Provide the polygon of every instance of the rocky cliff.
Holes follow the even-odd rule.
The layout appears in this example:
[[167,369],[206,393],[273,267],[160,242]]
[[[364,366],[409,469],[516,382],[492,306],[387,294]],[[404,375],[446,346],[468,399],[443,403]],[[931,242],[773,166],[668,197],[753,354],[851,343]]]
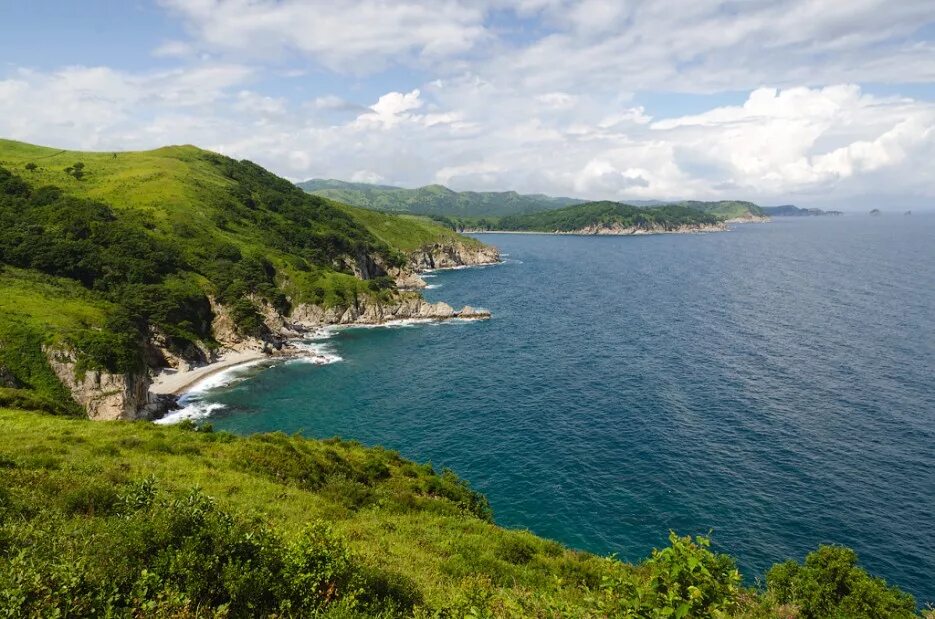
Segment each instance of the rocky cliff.
[[455,318],[485,319],[491,317],[488,310],[467,306],[457,311],[445,302],[429,303],[416,293],[401,293],[397,299],[388,303],[380,302],[373,299],[363,299],[357,304],[347,307],[339,306],[326,308],[318,305],[304,304],[295,307],[290,317],[295,325],[306,328],[312,328],[325,325],[369,324],[379,324],[395,320],[442,320]]
[[[288,354],[288,339],[300,337],[305,330],[327,325],[376,324],[397,320],[485,319],[490,317],[490,311],[467,306],[457,311],[445,302],[429,303],[413,290],[427,285],[418,274],[427,270],[499,263],[501,257],[495,248],[480,245],[453,243],[428,246],[411,253],[404,267],[387,266],[380,257],[362,256],[347,260],[344,266],[363,280],[386,276],[393,278],[399,290],[390,301],[382,301],[376,296],[362,296],[354,305],[325,307],[313,304],[296,304],[287,317],[259,298],[251,298],[263,319],[268,332],[261,338],[244,336],[238,330],[229,310],[212,297],[208,297],[213,314],[212,333],[219,347],[211,349],[202,344],[193,344],[182,351],[170,347],[167,336],[152,329],[146,348],[146,364],[153,368],[171,368],[181,372],[216,361],[219,351],[277,353]],[[89,418],[97,420],[140,419],[157,417],[175,405],[175,396],[158,396],[150,393],[151,379],[148,373],[137,375],[112,374],[96,370],[80,372],[74,352],[66,349],[45,350],[50,366],[78,403],[86,408]]]
[[469,245],[461,243],[447,244],[437,243],[410,253],[409,258],[409,268],[416,272],[423,272],[428,270],[495,264],[500,262],[500,256],[498,251],[495,247],[483,245]]
[[148,418],[165,409],[171,402],[149,393],[150,379],[147,374],[113,374],[98,370],[90,370],[80,371],[73,351],[63,348],[45,348],[44,352],[50,366],[64,386],[68,388],[75,400],[85,408],[90,419],[97,420],[130,420]]

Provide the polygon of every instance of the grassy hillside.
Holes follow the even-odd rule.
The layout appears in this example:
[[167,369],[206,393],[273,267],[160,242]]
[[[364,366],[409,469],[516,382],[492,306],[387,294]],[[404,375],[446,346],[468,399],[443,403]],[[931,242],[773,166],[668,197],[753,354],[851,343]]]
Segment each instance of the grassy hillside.
[[743,218],[751,216],[761,217],[765,215],[763,209],[757,205],[751,202],[731,200],[710,202],[698,201],[684,201],[673,203],[675,205],[693,209],[705,213],[710,214],[722,219],[726,219]]
[[335,205],[359,221],[374,237],[389,245],[408,252],[436,243],[458,243],[468,246],[481,246],[480,242],[470,237],[463,236],[425,216],[400,214],[389,214],[364,208],[350,206],[336,202]]
[[673,228],[684,225],[705,225],[716,224],[721,220],[716,216],[685,207],[675,205],[647,208],[642,208],[620,203],[605,201],[578,205],[537,213],[504,217],[491,225],[496,229],[514,231],[571,232],[591,227],[607,227],[618,225],[625,227],[652,227]]
[[4,616],[253,617],[257,616],[578,617],[911,617],[915,609],[912,599],[859,570],[850,551],[825,546],[803,564],[791,562],[774,567],[761,590],[743,589],[731,558],[711,552],[705,540],[672,537],[671,544],[637,566],[574,551],[522,531],[505,530],[492,523],[488,502],[451,474],[406,461],[393,452],[337,440],[317,441],[277,433],[240,438],[203,429],[67,419],[0,409],[0,613]]
[[114,305],[100,299],[76,282],[0,265],[0,406],[10,405],[75,415],[83,413],[47,364],[41,352],[42,347],[67,343],[76,348],[97,339],[116,309]]
[[378,261],[387,268],[406,264],[406,253],[435,242],[477,244],[423,218],[374,214],[310,195],[249,161],[238,161],[190,146],[177,146],[142,152],[94,153],[64,151],[0,139],[0,305],[0,372],[3,401],[70,412],[50,379],[43,348],[63,344],[77,354],[78,370],[99,369],[124,374],[145,370],[144,344],[157,335],[175,355],[214,347],[212,298],[224,306],[242,337],[265,337],[269,334],[260,312],[264,303],[286,314],[297,303],[347,307],[364,297],[388,300],[396,293],[389,277],[361,281],[352,273],[355,263]]
[[302,188],[311,193],[349,204],[370,209],[392,212],[404,212],[457,219],[485,217],[494,217],[552,209],[583,202],[575,199],[551,197],[539,194],[524,195],[513,192],[456,192],[440,185],[431,185],[414,189],[330,180],[314,179],[297,184]]

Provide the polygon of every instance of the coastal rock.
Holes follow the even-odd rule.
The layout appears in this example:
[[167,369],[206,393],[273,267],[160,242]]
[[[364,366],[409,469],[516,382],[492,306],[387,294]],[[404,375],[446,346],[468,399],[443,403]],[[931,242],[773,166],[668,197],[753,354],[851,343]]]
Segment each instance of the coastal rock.
[[[224,348],[239,352],[250,350],[264,350],[269,344],[257,338],[243,336],[238,332],[236,325],[227,308],[221,304],[213,297],[208,297],[214,317],[212,324],[212,330],[215,340]],[[264,322],[272,323],[274,329],[285,328],[285,323],[277,311],[266,303],[267,307],[259,307],[264,318]]]
[[166,399],[149,394],[150,379],[146,374],[134,375],[115,374],[97,370],[78,371],[76,357],[72,350],[61,348],[43,348],[44,352],[51,368],[65,387],[69,389],[74,399],[86,409],[89,418],[93,420],[123,420],[146,419],[153,418],[172,403]]
[[379,324],[396,320],[442,320],[459,317],[466,318],[490,318],[490,311],[467,306],[458,312],[445,302],[429,303],[418,295],[402,295],[394,301],[386,303],[370,300],[363,301],[356,305],[347,307],[326,308],[312,304],[301,304],[295,308],[290,318],[305,328],[311,328],[331,324],[347,325],[352,324]]
[[725,224],[734,224],[757,223],[767,223],[771,222],[770,217],[766,216],[756,215],[751,213],[747,213],[742,216],[731,218],[724,221]]
[[427,288],[426,282],[416,273],[409,270],[396,268],[389,271],[388,275],[393,278],[398,289],[405,290],[415,290]]
[[436,243],[409,254],[409,265],[413,270],[420,272],[429,270],[492,264],[496,264],[501,261],[499,251],[494,247],[483,245],[474,246],[461,243]]

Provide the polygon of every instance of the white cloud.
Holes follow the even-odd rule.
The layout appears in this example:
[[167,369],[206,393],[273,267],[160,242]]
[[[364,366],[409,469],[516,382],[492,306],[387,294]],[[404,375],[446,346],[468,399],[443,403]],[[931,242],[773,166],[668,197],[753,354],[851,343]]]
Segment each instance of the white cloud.
[[322,65],[332,69],[360,73],[385,66],[390,61],[444,58],[470,50],[487,36],[483,25],[484,9],[473,2],[404,0],[397,2],[359,0],[355,2],[337,2],[326,0],[162,0],[164,4],[186,21],[194,33],[198,46],[211,50],[253,57],[268,57],[296,53],[311,57]]
[[[765,202],[850,200],[883,186],[924,201],[935,198],[935,171],[927,171],[935,149],[935,104],[926,100],[868,95],[858,82],[935,82],[935,49],[920,28],[935,21],[929,1],[909,0],[885,8],[881,0],[856,0],[845,6],[829,0],[782,0],[746,3],[739,12],[716,0],[631,1],[491,0],[304,2],[298,0],[166,0],[175,15],[181,16],[190,39],[165,43],[157,52],[172,67],[142,72],[75,66],[47,72],[11,68],[0,82],[0,135],[65,147],[100,148],[146,148],[168,143],[194,143],[258,162],[294,179],[316,176],[368,179],[407,185],[441,182],[460,188],[510,189],[597,198],[746,198]],[[634,95],[648,89],[678,106],[679,92],[747,91],[743,103],[666,117]],[[490,26],[492,12],[512,12],[540,25],[511,40],[509,26]],[[332,88],[307,92],[316,75],[344,81]],[[394,69],[369,82],[359,75],[391,65]],[[320,64],[340,74],[322,72]]]

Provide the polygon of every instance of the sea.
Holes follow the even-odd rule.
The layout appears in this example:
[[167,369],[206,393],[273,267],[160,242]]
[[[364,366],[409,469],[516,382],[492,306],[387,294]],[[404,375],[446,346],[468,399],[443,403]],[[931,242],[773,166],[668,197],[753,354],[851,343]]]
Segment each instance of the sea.
[[322,330],[303,343],[315,357],[237,369],[212,378],[187,396],[185,414],[206,418],[218,429],[240,434],[279,431],[317,437],[337,436],[395,449],[408,458],[451,469],[489,497],[499,525],[527,529],[575,548],[634,561],[665,545],[668,532],[711,535],[715,549],[734,555],[748,582],[756,582],[774,562],[802,558],[821,543],[854,547],[864,568],[915,595],[919,603],[935,602],[935,215],[777,218],[772,223],[737,225],[730,232],[620,237],[489,234],[476,237],[501,249],[502,265],[429,273],[428,299],[489,308],[492,320]]

